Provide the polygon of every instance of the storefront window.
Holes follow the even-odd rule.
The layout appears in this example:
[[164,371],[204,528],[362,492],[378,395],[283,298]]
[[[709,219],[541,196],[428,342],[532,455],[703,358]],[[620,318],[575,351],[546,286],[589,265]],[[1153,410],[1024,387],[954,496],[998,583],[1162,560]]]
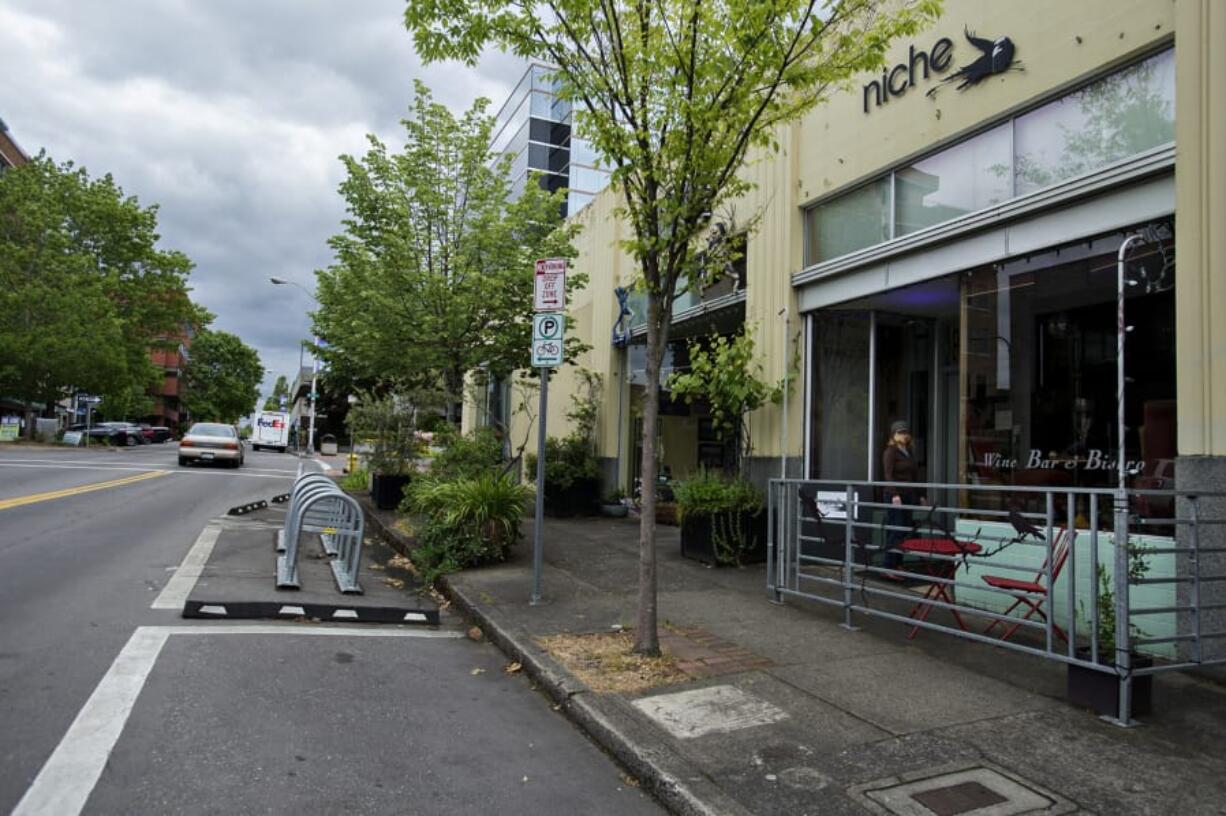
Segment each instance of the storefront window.
[[[964,301],[962,453],[967,481],[1044,486],[1104,487],[1116,484],[1119,441],[1117,414],[1117,251],[1124,235],[1115,234],[1043,254],[965,273],[962,284]],[[1173,234],[1164,227],[1161,241],[1143,246],[1128,265],[1128,274],[1138,284],[1126,287],[1125,321],[1133,327],[1126,338],[1125,447],[1128,467],[1142,480],[1171,476],[1175,447],[1175,382]]]
[[870,314],[862,311],[833,311],[821,313],[814,321],[814,341],[811,368],[811,475],[816,478],[861,480],[868,478],[866,451],[868,442]]
[[1141,62],[1131,65],[1027,113],[809,209],[805,215],[805,265],[813,265],[993,206],[1174,141],[1174,50],[1168,49]]
[[1174,51],[1169,50],[1116,73],[1017,119],[1015,134],[1015,166],[1017,193],[1022,194],[1098,168],[1174,140]]
[[1008,125],[1002,125],[896,172],[895,177],[895,235],[907,234],[1002,202],[1011,197],[1012,189],[1010,162],[1011,139]]
[[837,257],[887,240],[890,236],[890,180],[887,176],[811,210],[806,215],[806,265]]
[[[885,292],[821,312],[815,316],[812,378],[811,455],[814,477],[842,479],[866,479],[880,454],[893,420],[910,423],[922,478],[928,481],[1051,487],[1107,487],[1116,485],[1119,438],[1117,415],[1117,253],[1126,233],[1116,233]],[[1126,264],[1125,424],[1125,460],[1131,488],[1173,488],[1176,441],[1174,227],[1168,222],[1149,225]],[[871,346],[873,394],[868,395]]]

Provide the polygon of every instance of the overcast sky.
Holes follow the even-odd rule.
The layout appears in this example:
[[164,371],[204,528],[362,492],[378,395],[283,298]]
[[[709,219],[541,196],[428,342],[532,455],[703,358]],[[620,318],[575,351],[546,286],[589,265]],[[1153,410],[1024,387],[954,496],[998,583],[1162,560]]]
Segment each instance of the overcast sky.
[[472,69],[453,63],[423,67],[401,22],[404,0],[105,0],[3,0],[0,4],[0,114],[15,139],[31,156],[44,148],[56,161],[73,160],[97,176],[108,172],[144,205],[158,203],[162,246],[183,251],[197,264],[191,278],[194,299],[216,314],[214,327],[235,333],[258,351],[267,370],[265,392],[278,374],[295,374],[300,339],[309,336],[309,297],[293,287],[272,287],[269,276],[294,280],[313,290],[313,271],[331,260],[325,240],[338,231],[344,208],[336,189],[343,176],[338,155],[364,153],[367,132],[397,146],[414,78],[421,78],[441,101],[460,112],[481,95],[500,105],[522,70],[514,58],[493,54]]

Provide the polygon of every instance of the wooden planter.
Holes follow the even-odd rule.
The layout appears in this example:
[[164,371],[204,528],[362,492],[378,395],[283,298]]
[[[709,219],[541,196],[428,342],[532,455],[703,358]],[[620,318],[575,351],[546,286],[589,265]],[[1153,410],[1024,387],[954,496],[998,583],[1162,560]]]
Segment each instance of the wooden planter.
[[[1069,663],[1068,668],[1066,692],[1067,699],[1075,705],[1091,709],[1102,715],[1117,716],[1119,708],[1119,677],[1114,673],[1102,672]],[[1150,714],[1152,707],[1152,695],[1153,675],[1133,676],[1132,687],[1132,715],[1143,715]],[[1133,654],[1131,660],[1133,668],[1147,668],[1153,666],[1153,660],[1148,656]],[[1089,649],[1078,648],[1077,657],[1088,661],[1090,657]],[[1100,663],[1108,665],[1100,656]]]
[[765,509],[753,513],[745,511],[710,514],[694,512],[685,513],[682,518],[680,528],[681,556],[716,566],[731,566],[739,564],[759,563],[767,559],[768,515]]
[[396,475],[374,474],[371,480],[371,499],[377,508],[381,510],[395,510],[404,498],[404,490],[411,481],[411,475]]

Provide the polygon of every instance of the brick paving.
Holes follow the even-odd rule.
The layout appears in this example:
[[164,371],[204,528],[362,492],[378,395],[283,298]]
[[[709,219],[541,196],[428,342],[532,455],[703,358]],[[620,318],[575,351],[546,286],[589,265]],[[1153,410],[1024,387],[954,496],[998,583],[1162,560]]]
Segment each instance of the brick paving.
[[695,627],[666,626],[661,628],[659,635],[662,650],[677,659],[677,668],[696,679],[706,678],[771,667],[775,665],[772,661],[755,654],[733,642],[721,638],[705,630]]

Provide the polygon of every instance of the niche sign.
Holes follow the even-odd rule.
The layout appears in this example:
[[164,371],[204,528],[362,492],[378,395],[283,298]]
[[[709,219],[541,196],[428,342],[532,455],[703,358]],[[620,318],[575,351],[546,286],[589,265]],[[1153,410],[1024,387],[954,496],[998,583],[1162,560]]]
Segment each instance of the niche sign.
[[[907,60],[883,71],[879,80],[875,79],[864,85],[862,100],[864,113],[869,114],[872,108],[886,104],[893,97],[900,97],[916,86],[917,82],[929,80],[932,74],[942,74],[949,70],[953,62],[954,41],[948,37],[941,37],[928,51],[918,50],[914,45],[910,46]],[[939,84],[927,91],[926,96],[934,96],[942,85],[957,82],[956,90],[962,90],[979,83],[986,78],[1022,66],[1015,58],[1015,47],[1011,39],[1005,36],[992,40],[976,36],[974,32],[964,29],[965,38],[975,51],[975,58],[941,80]]]

